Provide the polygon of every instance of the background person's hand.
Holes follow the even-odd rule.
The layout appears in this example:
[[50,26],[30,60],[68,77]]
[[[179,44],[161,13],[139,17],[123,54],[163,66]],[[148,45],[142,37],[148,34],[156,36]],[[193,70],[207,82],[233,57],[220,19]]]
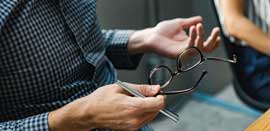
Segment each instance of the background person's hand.
[[[140,128],[154,119],[158,115],[159,111],[164,108],[165,104],[165,97],[161,95],[154,97],[160,90],[160,86],[138,85],[130,84],[130,86],[134,88],[146,96],[148,96],[147,98],[143,98],[133,97],[116,84],[113,84],[102,87],[98,89],[90,95],[75,101],[60,109],[51,113],[49,119],[51,122],[52,131],[56,130],[75,131],[87,131],[91,129],[99,128],[104,129],[110,129],[124,131],[132,131],[136,130]],[[64,125],[60,128],[56,128],[60,125]]]
[[[219,35],[220,30],[217,27],[213,29],[211,34],[205,42],[204,37],[204,31],[202,23],[202,18],[198,16],[196,17],[192,17],[187,19],[183,19],[179,18],[162,22],[153,28],[148,29],[136,32],[131,36],[129,47],[129,51],[134,54],[134,53],[153,52],[158,54],[164,56],[171,58],[176,58],[178,54],[187,48],[193,46],[198,47],[201,51],[206,52],[210,52],[214,50],[219,44],[221,39]],[[137,45],[132,41],[139,41],[140,37],[143,38],[142,43]],[[186,34],[185,29],[189,29],[189,35]],[[136,51],[140,46],[142,48]]]

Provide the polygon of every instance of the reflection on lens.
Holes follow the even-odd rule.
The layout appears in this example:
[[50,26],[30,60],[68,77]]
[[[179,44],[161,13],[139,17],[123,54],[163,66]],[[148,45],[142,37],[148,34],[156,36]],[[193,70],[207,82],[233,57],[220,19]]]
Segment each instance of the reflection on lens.
[[196,49],[195,48],[191,48],[187,50],[180,55],[178,59],[179,65],[178,65],[180,70],[185,71],[189,70],[193,68],[199,64],[201,60],[201,56],[200,52]]
[[152,71],[150,75],[151,79],[150,80],[152,81],[150,81],[152,85],[160,85],[162,89],[163,88],[166,87],[170,82],[172,78],[172,74],[170,70],[168,68],[162,67],[158,67],[160,68],[154,68],[156,69]]

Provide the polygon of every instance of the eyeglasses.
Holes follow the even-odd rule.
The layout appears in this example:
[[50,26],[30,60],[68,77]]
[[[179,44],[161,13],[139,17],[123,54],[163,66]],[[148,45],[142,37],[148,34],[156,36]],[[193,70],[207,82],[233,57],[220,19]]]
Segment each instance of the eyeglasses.
[[[158,94],[161,95],[168,95],[181,94],[185,94],[193,91],[198,86],[202,79],[206,76],[207,72],[208,71],[203,71],[201,75],[195,84],[191,87],[179,90],[173,91],[164,91],[163,89],[169,85],[175,77],[181,74],[189,71],[195,68],[204,63],[208,60],[215,61],[231,63],[235,64],[237,62],[237,58],[236,55],[233,55],[233,59],[232,60],[223,58],[213,57],[207,57],[203,55],[203,54],[198,48],[194,47],[189,47],[191,48],[188,48],[178,55],[177,64],[177,69],[174,73],[168,66],[162,65],[158,66],[151,70],[150,75],[149,73],[148,81],[150,85],[160,85],[162,89]],[[168,75],[163,75],[166,74]]]

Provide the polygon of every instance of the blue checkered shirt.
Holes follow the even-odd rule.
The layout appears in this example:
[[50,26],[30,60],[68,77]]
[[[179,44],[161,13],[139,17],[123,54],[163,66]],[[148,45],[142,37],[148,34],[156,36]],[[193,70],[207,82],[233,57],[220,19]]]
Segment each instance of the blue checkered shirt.
[[[139,61],[141,56],[129,56],[127,49],[128,38],[132,31],[112,30],[102,31],[98,23],[96,13],[96,0],[0,0],[0,92],[0,130],[25,131],[48,131],[48,112],[55,110],[77,99],[88,95],[99,87],[115,82],[117,78],[115,68],[128,69],[135,68]],[[146,126],[143,130],[148,130]],[[99,131],[103,129],[95,129]]]

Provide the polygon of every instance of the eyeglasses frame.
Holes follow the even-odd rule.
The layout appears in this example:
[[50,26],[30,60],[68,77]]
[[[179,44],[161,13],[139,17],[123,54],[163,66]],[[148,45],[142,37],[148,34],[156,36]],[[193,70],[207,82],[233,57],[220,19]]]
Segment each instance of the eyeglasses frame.
[[[233,59],[228,59],[216,57],[207,57],[201,52],[199,48],[195,47],[191,47],[186,49],[178,55],[177,62],[177,69],[174,73],[168,66],[162,65],[158,66],[152,69],[148,77],[148,82],[151,86],[152,84],[151,80],[154,73],[158,70],[162,68],[166,69],[170,73],[171,77],[170,78],[165,84],[161,85],[161,88],[164,88],[168,86],[176,76],[181,74],[182,73],[187,72],[193,69],[206,62],[207,60],[224,62],[231,63],[235,64],[237,62],[237,58],[236,55],[233,55]],[[185,70],[182,70],[181,67],[182,64],[180,58],[181,60],[181,56],[186,53],[186,52],[192,50],[190,49],[194,49],[199,52],[200,58],[200,62],[197,63],[191,67]],[[194,85],[190,88],[185,89],[176,91],[165,91],[161,90],[158,94],[159,95],[169,95],[180,94],[184,94],[189,93],[195,90],[201,81],[206,75],[208,73],[207,71],[203,71],[200,77]]]

